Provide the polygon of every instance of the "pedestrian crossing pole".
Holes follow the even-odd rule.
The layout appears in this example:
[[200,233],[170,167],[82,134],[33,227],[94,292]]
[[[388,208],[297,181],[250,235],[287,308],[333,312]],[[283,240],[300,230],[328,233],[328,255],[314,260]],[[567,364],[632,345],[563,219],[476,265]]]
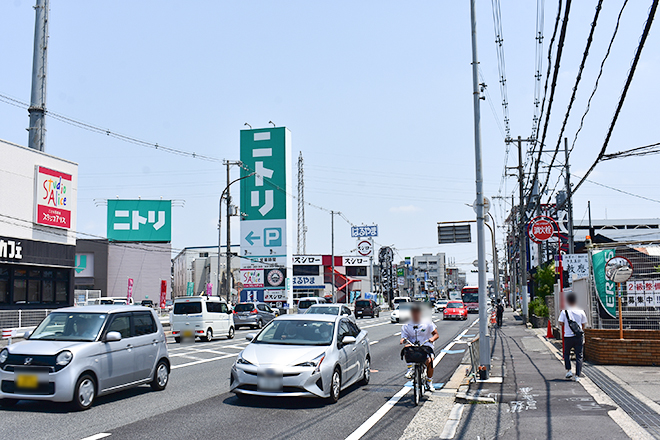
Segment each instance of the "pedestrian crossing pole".
[[470,0],[471,24],[473,92],[474,118],[476,193],[477,241],[478,261],[479,312],[479,343],[480,357],[479,362],[481,367],[485,367],[485,376],[481,379],[487,379],[490,371],[490,348],[488,332],[487,297],[486,262],[485,257],[485,215],[483,183],[480,118],[480,105],[481,95],[479,81],[478,66],[475,0]]

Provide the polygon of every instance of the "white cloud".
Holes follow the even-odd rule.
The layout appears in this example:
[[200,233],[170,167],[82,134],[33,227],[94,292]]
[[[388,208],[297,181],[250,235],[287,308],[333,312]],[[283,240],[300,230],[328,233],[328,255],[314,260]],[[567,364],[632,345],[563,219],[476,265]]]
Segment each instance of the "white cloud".
[[391,212],[398,213],[409,213],[422,211],[422,208],[414,205],[403,205],[401,206],[392,207],[388,210]]

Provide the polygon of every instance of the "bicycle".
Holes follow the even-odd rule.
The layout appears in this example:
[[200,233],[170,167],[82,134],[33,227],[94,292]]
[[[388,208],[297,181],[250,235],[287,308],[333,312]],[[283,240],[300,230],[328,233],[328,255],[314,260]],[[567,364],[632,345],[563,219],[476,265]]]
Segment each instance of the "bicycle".
[[405,358],[407,363],[413,364],[413,401],[415,406],[418,405],[424,393],[424,386],[427,380],[427,367],[426,365],[428,354],[419,343],[413,343],[406,339],[406,343],[411,344],[404,347],[401,352],[401,358]]

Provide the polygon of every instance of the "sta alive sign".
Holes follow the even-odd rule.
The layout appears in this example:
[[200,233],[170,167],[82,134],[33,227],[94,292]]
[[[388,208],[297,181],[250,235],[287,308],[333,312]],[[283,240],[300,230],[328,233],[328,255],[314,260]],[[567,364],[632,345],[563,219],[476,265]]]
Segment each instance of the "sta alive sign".
[[556,230],[558,230],[556,222],[551,218],[544,216],[538,216],[531,220],[528,226],[528,235],[530,239],[537,243],[540,243],[548,240],[554,236]]

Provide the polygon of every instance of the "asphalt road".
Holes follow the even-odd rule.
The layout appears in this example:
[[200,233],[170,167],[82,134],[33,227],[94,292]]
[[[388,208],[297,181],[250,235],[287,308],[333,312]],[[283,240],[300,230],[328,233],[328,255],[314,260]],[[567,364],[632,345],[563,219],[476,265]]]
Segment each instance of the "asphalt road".
[[[389,323],[389,313],[378,318],[358,320],[358,325],[369,332],[373,371],[370,385],[363,387],[356,385],[342,392],[339,402],[333,405],[319,399],[280,399],[256,398],[247,402],[239,401],[229,390],[229,372],[236,356],[247,343],[245,336],[250,330],[237,330],[235,339],[182,345],[168,340],[173,369],[168,386],[163,392],[155,392],[145,386],[99,398],[90,410],[83,412],[71,412],[66,404],[23,401],[12,409],[0,409],[0,438],[51,439],[126,439],[177,438],[194,439],[225,438],[234,440],[249,439],[309,439],[313,438],[354,439],[365,422],[394,396],[403,394],[405,365],[399,356],[399,341],[400,325]],[[363,435],[362,439],[398,439],[417,411],[408,392]],[[467,322],[442,321],[435,315],[441,339],[435,343],[437,353],[466,329],[477,317],[471,314]],[[463,355],[454,351],[464,350],[466,346],[459,344],[443,356],[435,370],[435,382],[446,382],[458,365]],[[475,325],[465,336],[478,333]]]

